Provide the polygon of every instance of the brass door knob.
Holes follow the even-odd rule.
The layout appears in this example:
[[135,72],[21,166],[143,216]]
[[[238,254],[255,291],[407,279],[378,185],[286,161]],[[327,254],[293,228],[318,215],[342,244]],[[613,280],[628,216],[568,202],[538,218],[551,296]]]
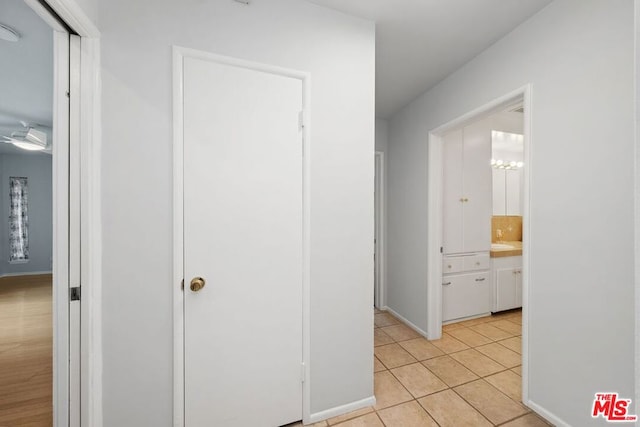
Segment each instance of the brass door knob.
[[196,277],[192,279],[190,283],[190,287],[191,291],[196,292],[200,291],[205,285],[205,279],[201,277]]

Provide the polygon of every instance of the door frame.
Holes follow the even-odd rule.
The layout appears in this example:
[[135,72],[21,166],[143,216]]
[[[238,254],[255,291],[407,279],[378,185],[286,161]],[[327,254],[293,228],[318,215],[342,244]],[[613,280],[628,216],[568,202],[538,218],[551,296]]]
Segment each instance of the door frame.
[[377,309],[386,309],[386,270],[385,235],[386,229],[385,225],[386,221],[385,202],[385,159],[383,151],[375,151],[375,189],[378,193],[375,209],[376,213],[376,220],[375,225],[376,229],[375,258],[375,272],[377,281],[375,288],[375,299],[377,303]]
[[[23,0],[54,30],[54,139],[69,141],[69,146],[62,150],[53,150],[53,210],[54,216],[53,281],[53,372],[54,376],[53,399],[53,426],[102,426],[102,338],[101,315],[101,258],[100,149],[100,31],[74,0],[27,0]],[[81,286],[81,300],[72,308],[69,295],[69,287]],[[80,38],[70,42],[69,32],[73,33]],[[69,51],[73,42],[76,49],[73,57]],[[68,88],[70,93],[68,98],[64,95]]]
[[528,404],[529,354],[529,314],[531,307],[530,298],[530,251],[532,238],[530,216],[531,211],[532,137],[531,127],[532,109],[532,85],[528,84],[491,101],[430,131],[428,137],[428,180],[427,189],[428,193],[427,258],[427,336],[431,341],[442,337],[442,276],[443,218],[443,154],[444,134],[495,112],[501,108],[521,100],[524,108],[524,160],[526,167],[524,171],[523,246],[522,250],[523,268],[523,278],[522,366],[522,402]]
[[185,408],[184,401],[185,380],[184,375],[184,310],[183,273],[184,269],[183,190],[184,186],[183,129],[183,64],[185,58],[194,58],[298,79],[302,81],[303,139],[303,156],[301,160],[303,169],[303,242],[302,249],[303,275],[301,283],[302,287],[302,354],[303,372],[302,397],[303,404],[302,413],[304,423],[310,422],[310,247],[310,161],[311,147],[310,92],[311,78],[309,73],[188,48],[173,45],[173,72],[173,233],[173,333],[174,337],[173,366],[173,427],[184,427]]

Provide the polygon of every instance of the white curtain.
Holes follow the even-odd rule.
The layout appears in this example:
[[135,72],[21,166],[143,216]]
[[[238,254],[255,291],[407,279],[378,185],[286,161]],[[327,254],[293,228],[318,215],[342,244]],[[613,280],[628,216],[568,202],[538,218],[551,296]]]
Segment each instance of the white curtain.
[[10,201],[9,232],[10,262],[27,262],[29,258],[28,235],[28,202],[27,177],[10,177]]

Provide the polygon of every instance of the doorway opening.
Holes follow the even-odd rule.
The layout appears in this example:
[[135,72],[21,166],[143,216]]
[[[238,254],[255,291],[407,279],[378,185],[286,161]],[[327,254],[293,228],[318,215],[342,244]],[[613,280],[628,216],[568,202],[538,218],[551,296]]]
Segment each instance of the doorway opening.
[[[95,395],[87,386],[90,380],[99,387],[99,377],[87,355],[100,353],[94,342],[99,341],[100,333],[93,320],[94,307],[88,304],[94,288],[85,287],[81,300],[80,284],[90,278],[97,289],[95,247],[100,244],[96,218],[100,206],[90,195],[95,193],[97,178],[86,171],[99,172],[92,154],[98,141],[93,130],[98,118],[94,102],[97,98],[97,45],[94,38],[99,34],[91,22],[76,5],[64,0],[49,3],[35,0],[14,1],[0,4],[1,23],[14,29],[5,31],[0,41],[5,66],[1,72],[0,85],[5,85],[0,103],[0,135],[2,150],[15,150],[0,154],[3,158],[0,164],[1,196],[0,224],[8,225],[7,232],[0,226],[0,233],[6,237],[0,251],[3,288],[3,315],[15,314],[12,325],[7,318],[2,337],[11,341],[2,343],[2,357],[13,357],[16,368],[5,377],[9,397],[0,414],[1,423],[12,425],[19,423],[78,426],[82,423],[91,426],[92,414],[99,409]],[[79,37],[68,23],[72,24],[83,35],[82,62]],[[82,377],[80,361],[83,354],[85,360]],[[87,320],[81,329],[80,316]],[[12,365],[3,363],[0,370]],[[25,395],[25,382],[30,389]]]
[[[492,353],[496,357],[505,357],[504,362],[522,376],[521,394],[517,395],[526,405],[528,400],[528,331],[527,326],[529,275],[530,234],[529,221],[530,204],[529,179],[531,173],[530,86],[524,86],[430,132],[429,137],[429,175],[428,264],[429,276],[427,285],[428,303],[428,339],[452,338],[473,343],[472,348]],[[509,142],[522,148],[520,158],[511,158],[513,153],[503,151]],[[465,292],[470,289],[477,293],[473,298],[465,298]],[[479,163],[470,161],[478,156],[482,159]],[[458,171],[450,166],[458,161]],[[500,339],[509,340],[502,344],[495,342]]]
[[[60,220],[55,211],[59,206],[59,200],[54,199],[54,190],[61,190],[55,181],[54,170],[59,173],[56,163],[67,151],[68,137],[58,138],[63,134],[68,135],[68,111],[62,126],[56,121],[61,112],[57,110],[58,64],[63,67],[68,82],[68,33],[62,30],[65,40],[61,42],[60,35],[24,1],[3,2],[1,9],[1,22],[14,36],[0,39],[0,55],[3,64],[0,81],[2,96],[0,100],[0,319],[3,326],[0,338],[0,379],[2,377],[0,425],[54,425],[54,413],[62,410],[59,390],[68,389],[68,381],[63,381],[54,364],[61,356],[68,357],[68,348],[62,349],[59,344],[68,342],[68,332],[57,327],[59,317],[68,318],[68,308],[59,304],[56,295],[63,285],[64,273],[53,265],[68,261],[68,255],[61,258],[54,248],[67,240],[55,230],[54,219]],[[55,48],[64,44],[62,53]]]

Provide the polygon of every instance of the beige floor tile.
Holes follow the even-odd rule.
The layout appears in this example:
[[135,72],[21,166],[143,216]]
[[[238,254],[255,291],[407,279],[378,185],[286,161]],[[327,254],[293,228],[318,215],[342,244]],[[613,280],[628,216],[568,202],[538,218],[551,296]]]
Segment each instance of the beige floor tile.
[[404,324],[398,324],[398,325],[383,327],[381,329],[390,336],[396,341],[398,342],[416,338],[421,337],[418,333]]
[[394,340],[380,328],[376,328],[375,330],[374,328],[374,346],[378,346],[383,345],[394,343]]
[[521,335],[522,331],[522,326],[509,321],[504,319],[499,319],[488,324],[493,326],[516,335]]
[[512,369],[510,370],[512,371],[518,375],[522,376],[522,366],[518,366]]
[[392,373],[412,395],[416,398],[422,397],[448,388],[449,387],[423,365],[419,363],[408,365],[390,370]]
[[477,411],[452,390],[446,390],[441,392],[427,396],[418,400],[418,401],[441,427],[488,427],[492,425]]
[[401,342],[400,345],[406,350],[414,357],[418,360],[424,360],[443,355],[444,353],[439,349],[424,338],[418,338],[414,339]]
[[476,347],[475,349],[485,355],[496,361],[502,365],[508,368],[512,368],[522,364],[522,356],[519,354],[503,346],[498,343],[493,343],[487,345]]
[[429,370],[435,374],[450,387],[454,387],[480,378],[478,376],[461,364],[449,356],[443,356],[436,358],[430,359],[422,362]]
[[448,334],[471,347],[492,343],[492,340],[476,332],[469,328],[461,328],[449,332]]
[[467,349],[469,348],[469,346],[454,338],[447,333],[443,333],[441,339],[428,341],[432,344],[437,347],[445,353],[451,353]]
[[378,358],[374,356],[374,373],[386,370],[386,368]]
[[522,381],[521,376],[509,370],[510,371],[505,371],[486,377],[485,380],[506,395],[515,401],[521,403],[522,399]]
[[492,320],[492,316],[484,316],[486,317],[482,317],[468,320],[459,322],[456,323],[464,327],[467,327],[487,322]]
[[502,427],[547,427],[551,425],[535,414],[532,413],[521,417],[502,425]]
[[375,314],[374,317],[374,324],[379,327],[383,327],[388,326],[395,325],[400,323],[401,322],[389,313],[381,313],[379,314]]
[[516,315],[518,316],[511,316],[506,318],[507,321],[513,322],[513,323],[521,326],[522,324],[522,316],[520,315]]
[[416,359],[412,356],[399,345],[397,344],[392,344],[388,345],[375,347],[374,352],[375,356],[389,369],[417,362]]
[[413,399],[411,395],[393,375],[388,371],[374,373],[374,391],[376,399],[376,404],[374,408],[377,410],[392,406],[409,401]]
[[494,341],[496,341],[514,336],[515,334],[498,328],[494,326],[490,323],[485,323],[469,327],[474,331],[479,333],[484,336],[489,338]]
[[502,345],[517,353],[521,354],[522,350],[522,341],[521,337],[513,337],[508,339],[500,341],[498,342]]
[[378,414],[384,423],[386,427],[438,427],[438,425],[416,401],[413,401],[379,411]]
[[454,390],[476,409],[484,415],[488,419],[495,424],[499,424],[515,418],[528,412],[526,408],[520,404],[514,401],[484,380],[478,380],[456,387]]
[[373,412],[373,407],[367,407],[349,413],[331,418],[327,420],[329,426],[332,426],[363,415]]
[[445,332],[452,330],[461,328],[465,326],[460,323],[462,322],[458,322],[456,323],[452,323],[445,325],[442,326],[442,330]]
[[493,374],[507,369],[493,360],[473,349],[471,349],[451,354],[450,356],[463,365],[481,377]]
[[376,413],[371,413],[357,418],[355,418],[337,425],[343,427],[385,427]]

